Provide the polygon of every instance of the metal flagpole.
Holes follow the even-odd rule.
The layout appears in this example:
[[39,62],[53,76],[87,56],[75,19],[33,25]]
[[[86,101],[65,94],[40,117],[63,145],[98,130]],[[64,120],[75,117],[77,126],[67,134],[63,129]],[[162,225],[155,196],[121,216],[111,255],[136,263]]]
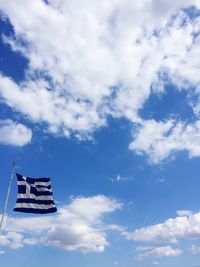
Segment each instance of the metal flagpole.
[[8,189],[7,194],[6,200],[5,203],[3,212],[1,217],[0,226],[0,236],[1,238],[2,226],[3,228],[4,216],[5,218],[8,203],[10,192],[11,187],[13,178],[15,171],[15,162],[13,162],[12,172],[11,175]]

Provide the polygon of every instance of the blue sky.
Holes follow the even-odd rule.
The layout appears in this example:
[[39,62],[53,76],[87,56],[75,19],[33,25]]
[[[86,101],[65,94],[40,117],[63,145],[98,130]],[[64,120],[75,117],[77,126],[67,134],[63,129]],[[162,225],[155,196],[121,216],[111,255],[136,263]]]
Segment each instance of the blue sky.
[[44,216],[19,213],[13,212],[17,191],[16,178],[13,182],[0,244],[0,259],[3,267],[20,266],[42,266],[103,267],[143,267],[157,265],[163,267],[191,267],[200,265],[200,211],[199,207],[200,121],[200,80],[199,76],[200,32],[200,4],[197,0],[173,1],[142,0],[135,2],[128,0],[92,1],[88,0],[20,1],[2,1],[0,3],[0,170],[1,183],[0,198],[0,208],[2,213],[13,162],[15,160],[17,172],[30,177],[51,177],[55,202],[58,209],[57,213]]

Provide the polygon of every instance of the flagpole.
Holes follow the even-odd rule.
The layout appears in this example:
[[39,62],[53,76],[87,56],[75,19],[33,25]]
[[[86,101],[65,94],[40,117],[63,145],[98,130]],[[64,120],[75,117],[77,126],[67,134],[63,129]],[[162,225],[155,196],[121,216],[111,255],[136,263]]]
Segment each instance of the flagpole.
[[5,203],[3,212],[1,217],[0,226],[0,236],[1,238],[1,234],[4,220],[6,213],[8,203],[11,187],[13,178],[15,171],[15,162],[13,162],[12,172],[10,178],[9,186],[8,188],[7,195]]

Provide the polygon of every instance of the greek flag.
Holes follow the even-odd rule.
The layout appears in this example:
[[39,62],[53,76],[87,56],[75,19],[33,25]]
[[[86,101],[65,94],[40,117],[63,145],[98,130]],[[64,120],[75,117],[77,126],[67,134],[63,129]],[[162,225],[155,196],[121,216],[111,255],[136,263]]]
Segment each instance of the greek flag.
[[52,193],[50,178],[32,178],[23,176],[19,174],[15,174],[17,175],[18,189],[17,200],[15,206],[14,211],[30,213],[40,213],[38,214],[52,213],[57,211],[57,209],[53,200]]

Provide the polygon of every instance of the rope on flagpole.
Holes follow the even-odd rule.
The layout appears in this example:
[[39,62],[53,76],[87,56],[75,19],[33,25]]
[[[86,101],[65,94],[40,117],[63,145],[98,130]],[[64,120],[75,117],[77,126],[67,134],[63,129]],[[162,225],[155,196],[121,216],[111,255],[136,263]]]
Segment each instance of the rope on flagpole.
[[13,162],[12,172],[10,178],[9,186],[8,188],[7,195],[5,203],[3,212],[1,217],[0,226],[0,238],[1,236],[3,225],[4,220],[6,213],[7,207],[10,193],[12,182],[15,171],[15,162]]

